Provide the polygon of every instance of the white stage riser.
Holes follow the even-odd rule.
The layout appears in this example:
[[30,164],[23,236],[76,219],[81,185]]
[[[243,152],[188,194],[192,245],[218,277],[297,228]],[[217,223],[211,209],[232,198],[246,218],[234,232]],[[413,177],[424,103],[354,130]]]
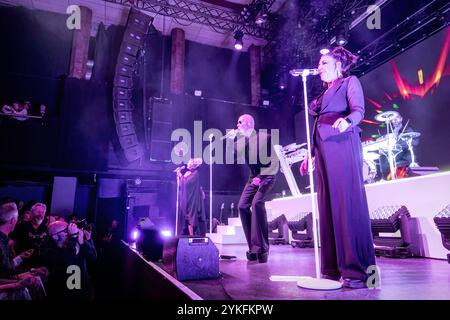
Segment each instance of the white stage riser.
[[210,238],[215,244],[246,244],[246,241],[245,236],[242,232],[242,234],[233,235],[216,233],[207,233],[206,236]]
[[[434,258],[445,259],[449,251],[443,247],[440,233],[436,227],[433,219],[435,215],[450,203],[450,172],[434,174],[366,185],[365,187],[367,195],[369,210],[371,212],[380,207],[384,206],[405,205],[408,209],[411,215],[410,230],[412,241],[412,250],[415,255]],[[310,194],[296,197],[290,197],[275,199],[266,203],[266,207],[269,221],[282,214],[285,214],[289,221],[289,216],[295,216],[299,212],[311,211],[311,203]]]

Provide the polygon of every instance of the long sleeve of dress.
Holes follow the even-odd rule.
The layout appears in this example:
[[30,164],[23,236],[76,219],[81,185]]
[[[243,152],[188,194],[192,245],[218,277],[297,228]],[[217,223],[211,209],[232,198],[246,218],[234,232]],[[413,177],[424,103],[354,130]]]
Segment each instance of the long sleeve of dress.
[[358,125],[360,121],[364,118],[365,109],[364,96],[362,87],[360,82],[357,77],[351,76],[348,83],[347,92],[347,98],[348,104],[350,108],[350,114],[346,118],[352,122],[352,126]]

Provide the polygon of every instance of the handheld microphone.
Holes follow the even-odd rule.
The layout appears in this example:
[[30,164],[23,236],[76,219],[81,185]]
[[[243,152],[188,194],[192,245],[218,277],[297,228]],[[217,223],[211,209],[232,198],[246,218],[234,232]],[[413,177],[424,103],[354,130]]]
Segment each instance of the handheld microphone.
[[172,172],[177,172],[182,170],[186,168],[186,165],[182,165],[184,166],[178,167]]
[[291,75],[297,77],[301,75],[319,75],[319,70],[315,68],[311,69],[293,69],[289,71]]
[[229,131],[225,136],[221,137],[221,140],[224,140],[235,135],[239,132],[238,129],[233,129]]

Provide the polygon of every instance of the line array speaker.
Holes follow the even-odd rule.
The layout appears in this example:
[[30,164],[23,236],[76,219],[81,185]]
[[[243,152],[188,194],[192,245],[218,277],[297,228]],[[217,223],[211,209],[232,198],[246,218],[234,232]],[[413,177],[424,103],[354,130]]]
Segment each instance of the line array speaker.
[[131,101],[133,85],[133,73],[136,67],[137,57],[139,51],[144,45],[144,40],[152,22],[153,18],[133,8],[131,8],[128,18],[126,28],[124,33],[117,60],[115,72],[113,94],[113,99],[114,117],[118,138],[126,159],[131,162],[142,158],[144,151],[137,136],[133,120],[133,105]]
[[151,118],[150,151],[150,161],[171,161],[171,152],[172,146],[171,135],[173,127],[172,121],[173,117],[172,104],[168,103],[158,103],[154,102],[152,106]]

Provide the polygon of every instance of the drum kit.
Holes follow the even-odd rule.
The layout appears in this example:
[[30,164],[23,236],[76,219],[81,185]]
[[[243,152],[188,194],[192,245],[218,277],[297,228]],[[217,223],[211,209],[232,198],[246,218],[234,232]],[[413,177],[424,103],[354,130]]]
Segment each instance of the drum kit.
[[386,123],[387,132],[386,135],[380,137],[374,141],[367,141],[362,143],[363,151],[363,178],[365,183],[374,183],[378,179],[382,179],[380,164],[379,160],[381,156],[386,156],[388,160],[391,179],[397,179],[397,175],[396,156],[404,150],[398,142],[405,141],[411,156],[411,162],[408,167],[417,167],[418,165],[415,161],[414,151],[412,145],[413,140],[420,136],[420,132],[403,132],[397,135],[394,133],[393,120],[401,117],[397,111],[386,111],[375,116],[375,120]]
[[[373,141],[368,141],[362,142],[363,156],[363,177],[364,183],[373,183],[383,179],[380,160],[382,156],[387,157],[389,164],[389,168],[391,179],[396,179],[402,175],[399,173],[397,178],[397,172],[404,172],[406,168],[397,168],[396,158],[405,148],[399,143],[405,141],[411,156],[411,161],[408,167],[419,167],[415,160],[414,151],[412,145],[413,140],[422,135],[418,132],[403,132],[396,134],[394,130],[393,122],[397,117],[401,118],[400,114],[395,111],[389,111],[378,114],[375,118],[377,121],[386,123],[387,134]],[[291,168],[292,164],[303,161],[307,155],[306,143],[300,144],[293,143],[284,147],[277,145],[275,150],[280,161],[280,171],[285,174],[287,180],[291,175],[293,180]],[[293,196],[298,193],[292,192]]]

